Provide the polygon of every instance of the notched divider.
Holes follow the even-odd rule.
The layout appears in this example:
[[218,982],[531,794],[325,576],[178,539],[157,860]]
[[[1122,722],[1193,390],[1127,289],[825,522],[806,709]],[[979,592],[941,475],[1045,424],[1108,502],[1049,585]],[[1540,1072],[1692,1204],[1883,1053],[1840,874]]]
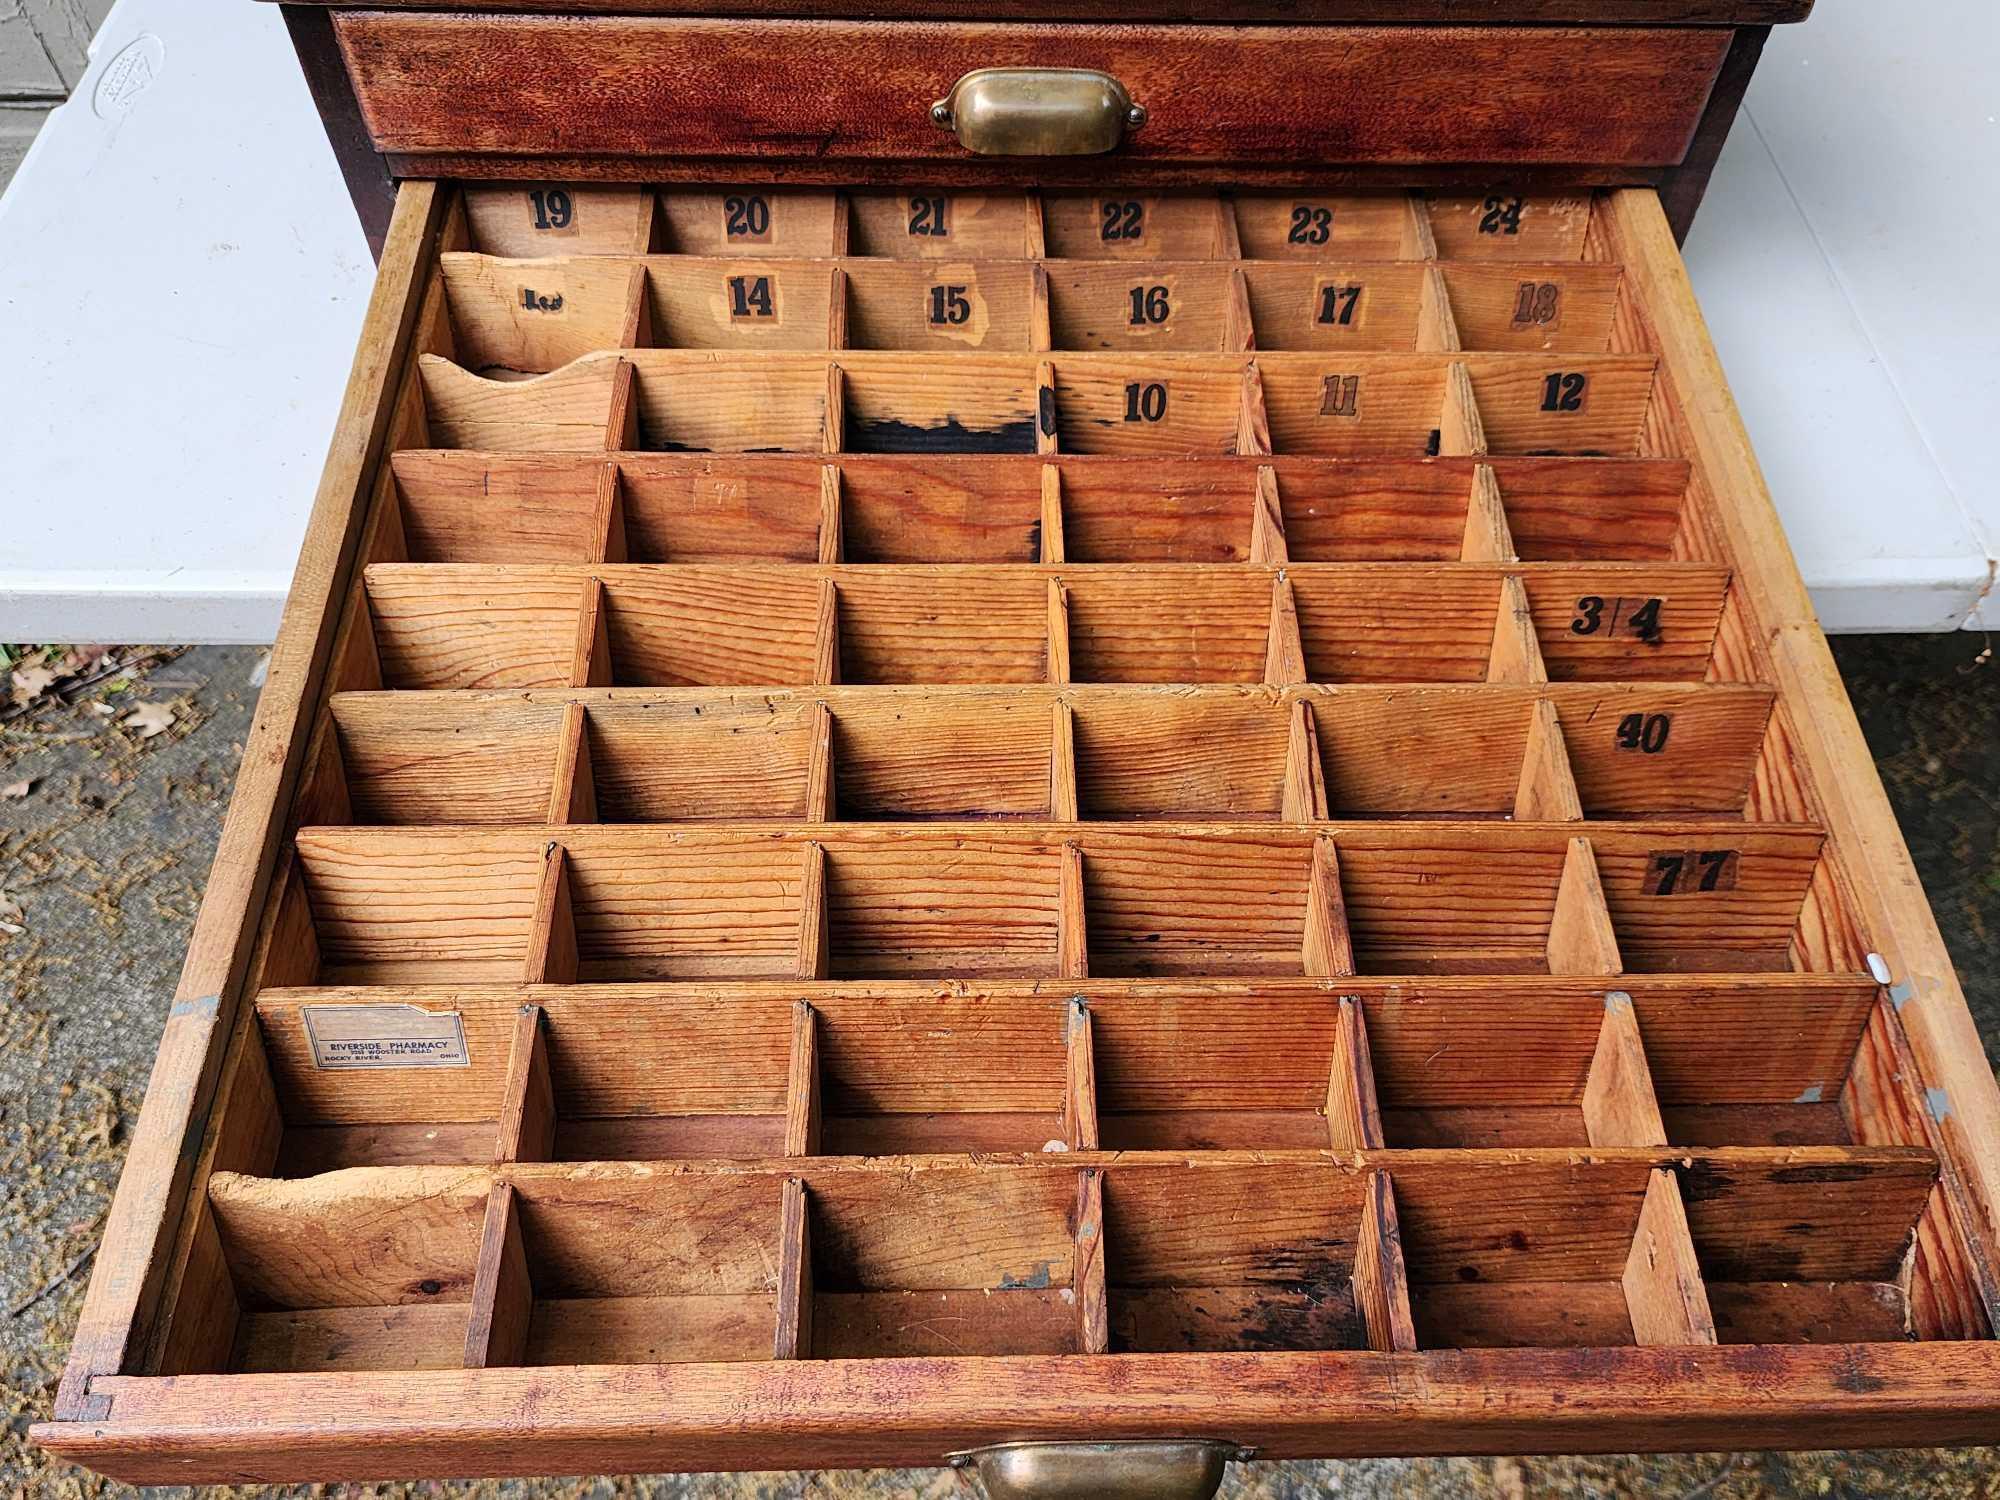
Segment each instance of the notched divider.
[[323,707],[317,719],[287,826],[292,833],[301,826],[345,826],[355,822],[347,775],[333,712]]
[[1076,1351],[1082,1355],[1109,1353],[1109,1307],[1104,1248],[1103,1173],[1095,1168],[1080,1171],[1073,1226],[1074,1244],[1073,1288],[1076,1299]]
[[1301,956],[1303,972],[1310,977],[1352,976],[1357,970],[1343,893],[1335,838],[1327,833],[1315,836],[1311,849]]
[[823,1117],[817,1012],[809,1001],[801,1000],[794,1003],[789,1047],[783,1153],[787,1157],[807,1157],[820,1155]]
[[1273,451],[1262,373],[1253,357],[1243,367],[1236,450],[1239,456],[1270,456]]
[[1044,354],[1053,348],[1051,317],[1051,296],[1047,268],[1039,260],[1031,267],[1029,315],[1030,351]]
[[639,415],[636,370],[631,361],[621,359],[616,362],[611,384],[609,408],[601,447],[614,452],[631,451],[640,447]]
[[1080,1151],[1100,1150],[1094,1059],[1094,1027],[1087,1000],[1083,995],[1074,995],[1066,1003],[1065,1042],[1065,1085],[1063,1105],[1064,1139],[1068,1149]]
[[1518,821],[1582,821],[1583,811],[1559,717],[1552,701],[1538,698],[1531,707],[1520,777],[1512,815]]
[[1247,279],[1243,270],[1238,267],[1230,269],[1222,328],[1222,353],[1242,353],[1254,351],[1256,347],[1254,324]]
[[827,347],[831,352],[848,348],[848,313],[849,279],[845,268],[838,263],[829,268],[829,282],[827,308]]
[[513,1185],[504,1181],[495,1183],[487,1199],[465,1332],[463,1366],[469,1370],[524,1365],[535,1302],[532,1279],[523,1241]]
[[1352,1281],[1355,1300],[1360,1309],[1369,1349],[1382,1353],[1414,1352],[1417,1346],[1391,1175],[1377,1170],[1367,1175]]
[[1624,968],[1590,839],[1581,837],[1569,838],[1547,938],[1547,968],[1552,975],[1618,975]]
[[1039,561],[1043,564],[1060,564],[1066,561],[1066,547],[1064,531],[1061,470],[1056,464],[1044,464],[1040,471],[1040,530],[1038,540]]
[[547,821],[556,825],[594,823],[598,821],[587,711],[581,703],[571,703],[565,707],[559,734]]
[[1054,685],[1068,685],[1071,681],[1070,630],[1067,592],[1060,578],[1051,577],[1047,583],[1047,617],[1046,674],[1048,682]]
[[1079,813],[1073,709],[1067,701],[1059,699],[1051,707],[1050,816],[1053,821],[1066,823],[1078,821]]
[[1316,720],[1310,703],[1303,698],[1294,702],[1291,709],[1280,817],[1284,822],[1312,822],[1325,820],[1329,814],[1323,762],[1320,757]]
[[1487,438],[1467,366],[1462,361],[1452,360],[1445,368],[1444,398],[1436,451],[1442,456],[1481,456],[1488,452]]
[[523,982],[531,984],[568,984],[577,982],[579,963],[578,939],[569,877],[567,851],[553,839],[545,846],[543,863],[523,970]]
[[1024,229],[1023,253],[1026,259],[1038,261],[1046,257],[1046,233],[1043,203],[1039,190],[1030,188],[1023,195]]
[[609,687],[614,681],[605,590],[600,578],[593,575],[582,584],[577,630],[569,670],[569,685],[575,687]]
[[831,710],[825,701],[813,704],[810,723],[804,820],[809,823],[824,823],[832,821],[834,816],[836,776],[833,763]]
[[1460,554],[1460,561],[1511,564],[1520,561],[1506,515],[1496,472],[1491,464],[1479,464],[1474,469]]
[[1075,842],[1061,845],[1058,885],[1057,936],[1058,977],[1065,979],[1082,979],[1088,977],[1088,952],[1083,852]]
[[823,845],[814,841],[803,844],[801,855],[801,904],[797,956],[795,971],[797,978],[822,981],[829,976],[829,926],[826,887],[826,859]]
[[1364,1007],[1357,996],[1341,996],[1336,1003],[1333,1043],[1325,1106],[1330,1148],[1341,1153],[1383,1149],[1386,1144],[1369,1045]]
[[553,1159],[557,1119],[548,1054],[546,1016],[542,1007],[532,1003],[519,1006],[510,1044],[508,1068],[501,1105],[494,1157],[496,1163],[543,1162]]
[[835,463],[821,466],[819,493],[819,527],[817,541],[817,553],[819,564],[829,566],[843,562],[844,534],[842,503],[843,475]]
[[1274,465],[1261,465],[1257,468],[1252,497],[1251,527],[1246,559],[1252,565],[1285,565],[1289,560],[1277,474]]
[[1285,687],[1301,685],[1307,681],[1305,656],[1293,588],[1285,569],[1280,567],[1273,576],[1263,682],[1270,686]]
[[786,1178],[781,1191],[780,1244],[772,1359],[779,1361],[809,1359],[814,1355],[813,1307],[814,1289],[810,1213],[806,1187],[799,1178]]
[[628,278],[624,303],[619,323],[620,333],[618,348],[632,349],[652,346],[654,336],[652,322],[647,270],[642,261],[632,266]]
[[592,536],[584,561],[588,563],[622,563],[628,560],[629,552],[626,534],[622,474],[616,461],[606,461],[599,467],[592,523]]
[[825,372],[825,391],[823,407],[822,451],[828,454],[840,454],[844,448],[845,416],[845,374],[842,366],[836,361],[828,361]]
[[1550,681],[1526,591],[1520,575],[1508,572],[1500,581],[1499,598],[1486,680],[1490,683],[1545,684]]
[[818,583],[817,592],[812,680],[814,686],[836,686],[841,680],[841,660],[838,589],[833,577],[823,575]]

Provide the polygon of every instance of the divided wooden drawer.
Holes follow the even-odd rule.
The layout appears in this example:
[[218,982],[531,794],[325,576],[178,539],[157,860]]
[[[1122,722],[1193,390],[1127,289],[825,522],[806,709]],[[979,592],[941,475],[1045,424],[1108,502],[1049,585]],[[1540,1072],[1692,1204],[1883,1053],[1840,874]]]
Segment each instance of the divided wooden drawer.
[[[2000,1103],[1734,422],[1652,193],[1473,196],[605,187],[409,188],[247,769],[47,1444],[144,1482],[932,1463],[980,1441],[1214,1435],[1273,1456],[1967,1440],[2000,1429],[1991,1263]],[[351,16],[349,37],[430,35],[431,19]]]

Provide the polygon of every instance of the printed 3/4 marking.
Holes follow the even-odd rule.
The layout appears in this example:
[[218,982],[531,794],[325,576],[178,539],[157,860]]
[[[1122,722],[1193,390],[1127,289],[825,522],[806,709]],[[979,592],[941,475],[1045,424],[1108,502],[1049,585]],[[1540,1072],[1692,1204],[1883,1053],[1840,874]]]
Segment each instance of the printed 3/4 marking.
[[1586,595],[1577,598],[1569,628],[1570,634],[1581,637],[1635,638],[1649,645],[1659,644],[1663,637],[1661,618],[1664,602],[1662,597],[1639,597]]
[[1661,897],[1682,896],[1735,889],[1738,877],[1739,851],[1732,849],[1654,851],[1649,854],[1645,887],[1648,894]]

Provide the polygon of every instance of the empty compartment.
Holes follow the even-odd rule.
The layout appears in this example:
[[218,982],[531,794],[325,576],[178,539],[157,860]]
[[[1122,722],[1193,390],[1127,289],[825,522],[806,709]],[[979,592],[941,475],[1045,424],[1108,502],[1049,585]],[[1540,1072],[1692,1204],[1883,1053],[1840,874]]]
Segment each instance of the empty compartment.
[[494,256],[515,257],[570,256],[631,256],[646,252],[654,215],[654,197],[651,189],[635,186],[542,182],[503,186],[466,185],[460,192],[471,250]]
[[1226,204],[1214,194],[1166,194],[1122,191],[1097,194],[1043,193],[1041,199],[1047,255],[1053,258],[1098,259],[1210,259],[1234,255],[1226,246],[1225,225]]
[[798,971],[806,864],[804,847],[775,837],[633,828],[574,830],[566,842],[579,980],[784,978]]
[[1090,994],[1098,1136],[1103,1150],[1232,1150],[1325,1149],[1332,1145],[1327,1108],[1337,1003],[1326,995],[1154,991],[1139,994]]
[[526,1299],[530,1313],[518,1363],[552,1366],[728,1362],[772,1359],[777,1325],[783,1179],[774,1175],[720,1173],[664,1176],[634,1168],[627,1176],[596,1168],[582,1176],[545,1168],[515,1175],[513,1198],[527,1286],[513,1292],[516,1308]]
[[1247,561],[1250,556],[1257,480],[1253,467],[1226,461],[1203,463],[1176,460],[1096,459],[1063,462],[1059,476],[1065,559],[1071,563],[1218,563]]
[[178,1327],[177,1340],[202,1339],[212,1350],[210,1358],[188,1364],[233,1372],[316,1372],[457,1369],[462,1358],[490,1176],[484,1167],[366,1167],[292,1182],[219,1171],[208,1178],[208,1213],[200,1225],[191,1276],[213,1278],[199,1315],[184,1296],[176,1321],[201,1317],[202,1328]]
[[914,977],[936,978],[1053,976],[1057,972],[1060,851],[1056,845],[1031,840],[916,833],[829,842],[824,856],[828,971],[835,978]]
[[655,349],[635,351],[630,357],[634,372],[632,401],[639,447],[648,450],[718,452],[823,452],[828,448],[829,370],[826,356],[755,351],[679,351]]
[[1231,306],[1234,294],[1230,267],[1223,263],[1152,263],[1139,268],[1058,261],[1047,266],[1050,329],[1053,347],[1065,350],[1127,350],[1143,352],[1219,352],[1227,350],[1234,317]]
[[1509,529],[1518,555],[1529,561],[1604,559],[1657,562],[1671,560],[1688,484],[1688,466],[1678,459],[1609,460],[1556,458],[1510,458],[1494,462]]
[[1028,263],[948,261],[903,264],[846,261],[846,346],[855,349],[1028,351],[1032,346],[1033,269]]
[[1523,778],[1523,765],[1534,708],[1533,690],[1484,684],[1477,687],[1339,687],[1315,691],[1304,699],[1314,722],[1328,812],[1332,817],[1502,818],[1512,814]]
[[1071,673],[1077,682],[1188,683],[1218,682],[1257,683],[1263,681],[1272,612],[1272,576],[1266,571],[1159,569],[1139,570],[1073,570],[1063,575],[1068,607]]
[[1692,982],[1669,998],[1636,997],[1648,1059],[1668,1142],[1685,1146],[1844,1145],[1857,1141],[1851,1112],[1862,1105],[1856,1090],[1884,1071],[1867,1039],[1878,1001],[1877,989],[1866,981],[1829,977],[1810,982],[1794,979],[1767,991],[1741,983]]
[[1367,1174],[1335,1162],[1293,1164],[1114,1167],[1104,1173],[1105,1258],[1111,1353],[1134,1353],[1359,1349],[1371,1348],[1363,1286],[1376,1272],[1364,1247],[1363,1220],[1369,1201]]
[[810,1170],[805,1175],[811,1267],[811,1354],[822,1359],[986,1356],[1077,1353],[1086,1288],[1078,1285],[1079,1173],[1063,1169],[900,1167],[890,1170]]
[[1051,612],[1047,581],[1034,572],[958,569],[876,571],[853,567],[836,574],[840,681],[861,684],[945,683],[986,684],[1047,682]]
[[1224,975],[1299,975],[1304,973],[1311,840],[1303,835],[1275,833],[1265,838],[1194,833],[1162,835],[1123,830],[1085,840],[1083,867],[1090,970],[1094,976],[1201,974]]
[[1581,260],[1593,210],[1590,195],[1532,194],[1503,189],[1473,196],[1431,196],[1425,205],[1439,256],[1452,260],[1573,261]]
[[1253,691],[1242,693],[1079,693],[1074,696],[1073,729],[1079,810],[1086,819],[1221,820],[1267,820],[1282,815],[1288,750],[1294,714],[1274,693]]
[[1357,968],[1367,974],[1467,973],[1548,973],[1548,941],[1565,859],[1566,839],[1542,834],[1525,836],[1497,824],[1486,838],[1385,825],[1379,828],[1341,830],[1338,850],[1342,891]]
[[1424,562],[1458,561],[1462,554],[1473,481],[1472,464],[1448,461],[1421,463],[1358,460],[1336,463],[1279,460],[1273,467],[1286,550],[1292,563],[1367,561]]
[[1308,678],[1314,682],[1483,682],[1489,672],[1502,579],[1496,570],[1467,566],[1410,568],[1326,565],[1288,569]]
[[262,984],[384,985],[432,982],[520,981],[527,958],[544,858],[540,832],[451,832],[419,829],[307,828],[296,835],[291,872],[278,888],[260,947]]
[[943,356],[877,354],[844,357],[844,450],[859,453],[1035,453],[1039,404],[1033,358],[970,354]]
[[1472,350],[1565,350],[1590,353],[1609,352],[1622,272],[1619,266],[1576,262],[1565,264],[1447,264],[1440,267],[1462,348]]
[[1132,354],[1128,356],[1073,355],[1055,360],[1054,417],[1060,449],[1065,453],[1210,457],[1237,453],[1245,409],[1245,378],[1242,360]]
[[602,621],[614,684],[636,686],[781,686],[813,681],[820,587],[812,577],[777,569],[633,566],[604,570]]
[[602,556],[607,524],[604,495],[606,460],[587,455],[493,454],[409,449],[392,456],[405,561],[418,563],[584,564]]
[[1718,1342],[1728,1344],[1898,1342],[1915,1337],[1911,1309],[1917,1225],[1937,1181],[1937,1160],[1928,1149],[1821,1147],[1773,1153],[1716,1151],[1702,1154],[1677,1171],[1691,1234],[1707,1288]]
[[549,821],[565,712],[562,704],[381,693],[339,693],[330,700],[331,729],[349,815],[341,820],[358,824],[501,824]]
[[864,821],[1051,818],[1055,709],[1053,699],[1008,693],[938,696],[914,693],[848,694],[837,696],[831,722],[834,808],[838,819]]
[[589,769],[596,800],[596,822],[619,823],[698,821],[798,822],[807,816],[807,791],[817,715],[813,703],[779,697],[674,697],[591,702],[587,720]]
[[571,680],[589,573],[581,568],[493,566],[466,564],[372,564],[365,570],[365,620],[355,622],[355,629],[371,628],[382,687],[393,689],[529,688],[561,686]]
[[1421,1348],[1541,1347],[1620,1347],[1637,1343],[1624,1278],[1649,1184],[1650,1168],[1645,1162],[1613,1164],[1540,1158],[1396,1172],[1397,1203],[1417,1341]]
[[1418,264],[1320,262],[1310,265],[1245,265],[1243,271],[1257,350],[1410,351],[1418,347],[1420,321],[1426,298],[1427,268]]
[[1277,352],[1257,355],[1272,449],[1277,454],[1322,457],[1425,457],[1438,453],[1446,395],[1447,359],[1438,355],[1355,352],[1341,354]]
[[1043,557],[1042,466],[1032,461],[993,461],[911,456],[844,462],[839,473],[841,559],[849,563],[1034,563]]
[[677,186],[662,190],[659,196],[658,242],[653,248],[673,255],[714,256],[738,254],[797,257],[823,257],[838,253],[836,228],[841,212],[839,195],[831,190],[791,189],[756,186],[704,188]]
[[818,1153],[831,1156],[979,1152],[1035,1152],[1069,1143],[1065,1113],[1067,1004],[1060,998],[1006,1000],[937,994],[914,999],[885,996],[849,997],[830,994],[815,1000],[821,1122]]
[[847,194],[847,251],[853,256],[926,259],[976,257],[1019,260],[1030,253],[1028,230],[1036,209],[1026,193],[960,192],[931,187],[879,192],[860,191]]
[[639,342],[648,348],[675,349],[824,350],[832,343],[831,303],[837,271],[831,261],[747,259],[681,259],[656,256],[645,262],[645,293],[648,321]]
[[439,257],[453,356],[462,367],[485,378],[505,380],[549,372],[592,352],[617,349],[630,342],[634,297],[643,279],[635,261],[593,258],[509,260],[450,251]]
[[627,454],[619,461],[621,516],[629,561],[662,563],[813,563],[821,552],[823,467],[815,462],[759,455],[701,456]]
[[1416,260],[1423,256],[1417,233],[1418,210],[1406,194],[1345,195],[1301,191],[1282,193],[1238,193],[1232,203],[1242,254],[1250,259],[1322,260],[1330,256],[1359,261]]
[[614,444],[609,427],[622,355],[585,356],[545,374],[515,379],[490,379],[428,352],[417,359],[418,384],[423,404],[421,435],[412,446],[506,452],[601,452]]

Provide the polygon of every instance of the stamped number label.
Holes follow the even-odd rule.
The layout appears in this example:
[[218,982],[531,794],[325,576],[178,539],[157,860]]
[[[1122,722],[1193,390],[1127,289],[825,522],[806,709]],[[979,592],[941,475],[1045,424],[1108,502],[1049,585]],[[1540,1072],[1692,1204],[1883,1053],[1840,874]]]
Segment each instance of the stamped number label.
[[1545,413],[1568,414],[1584,411],[1589,387],[1589,377],[1583,372],[1552,372],[1544,378],[1541,395],[1540,410]]
[[929,287],[926,312],[928,324],[934,327],[956,327],[968,323],[972,313],[968,284],[936,284]]
[[1125,400],[1123,418],[1126,423],[1157,423],[1165,417],[1168,405],[1168,390],[1161,382],[1131,382],[1124,387]]
[[1607,638],[1635,638],[1649,644],[1657,644],[1662,637],[1661,616],[1664,600],[1659,597],[1640,597],[1587,595],[1577,598],[1569,628],[1571,635],[1583,637],[1601,635]]
[[1615,744],[1620,751],[1634,751],[1649,755],[1661,753],[1667,745],[1671,733],[1672,715],[1665,713],[1645,713],[1633,712],[1621,717],[1615,729]]
[[768,243],[772,236],[772,209],[770,200],[762,194],[733,194],[725,197],[723,206],[725,237],[730,243]]
[[1357,311],[1364,289],[1360,284],[1329,283],[1320,284],[1315,297],[1314,322],[1319,327],[1353,327],[1356,322]]
[[1119,200],[1107,199],[1099,202],[1100,240],[1106,242],[1137,242],[1143,239],[1145,223],[1145,206],[1142,200]]
[[1171,313],[1168,286],[1161,284],[1133,286],[1129,291],[1130,311],[1129,322],[1132,327],[1158,326],[1166,323]]
[[1331,374],[1324,377],[1320,415],[1343,418],[1357,418],[1359,413],[1360,376],[1351,374]]
[[570,192],[559,188],[531,189],[527,194],[531,224],[537,231],[551,233],[576,233],[574,204]]
[[949,237],[949,228],[947,214],[948,197],[941,195],[913,197],[909,199],[909,215],[906,234],[913,237],[936,238]]
[[1518,285],[1512,321],[1515,329],[1552,328],[1559,324],[1561,310],[1561,288],[1558,283],[1525,281]]
[[1479,234],[1491,236],[1503,235],[1516,236],[1521,232],[1521,222],[1526,200],[1518,196],[1496,196],[1485,199],[1478,227]]
[[777,307],[772,278],[767,275],[741,275],[728,278],[727,285],[730,316],[733,322],[755,322],[776,320]]
[[1739,851],[1730,849],[1653,851],[1648,857],[1646,891],[1653,896],[1671,897],[1734,889],[1737,884]]
[[564,305],[564,296],[560,293],[541,293],[530,287],[520,287],[519,297],[520,305],[525,312],[556,313],[561,311]]
[[1329,242],[1333,214],[1331,208],[1322,204],[1298,203],[1292,207],[1287,238],[1288,244],[1320,246]]

